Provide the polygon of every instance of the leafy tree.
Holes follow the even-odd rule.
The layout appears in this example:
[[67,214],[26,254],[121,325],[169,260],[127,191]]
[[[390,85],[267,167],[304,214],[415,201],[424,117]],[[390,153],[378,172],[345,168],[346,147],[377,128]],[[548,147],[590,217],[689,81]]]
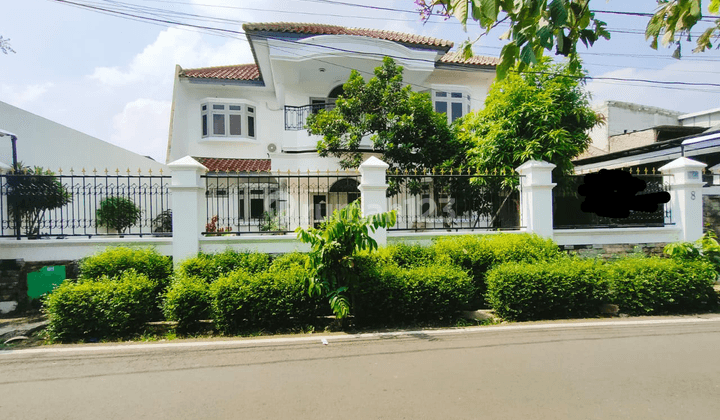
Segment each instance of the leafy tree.
[[317,144],[319,155],[339,157],[343,168],[358,167],[362,160],[360,141],[368,135],[372,141],[374,150],[384,154],[384,159],[392,169],[409,170],[452,165],[462,152],[448,125],[446,116],[434,111],[429,95],[412,91],[409,85],[404,86],[402,76],[403,68],[396,65],[393,59],[385,57],[382,65],[374,70],[375,76],[366,83],[361,74],[353,69],[348,80],[343,86],[343,94],[337,99],[335,109],[321,111],[308,117],[307,126],[309,134],[324,136]]
[[307,282],[308,292],[311,296],[323,294],[329,299],[330,306],[338,319],[346,318],[350,312],[350,303],[347,293],[352,283],[357,280],[357,274],[355,268],[355,256],[359,251],[368,250],[372,251],[378,248],[377,242],[370,236],[370,232],[374,232],[379,228],[386,228],[394,226],[396,221],[396,211],[362,217],[358,200],[339,210],[335,210],[331,216],[317,229],[313,228],[306,230],[300,227],[296,228],[297,236],[302,242],[311,244],[312,249],[306,266],[312,273]]
[[[527,66],[536,63],[546,50],[570,58],[570,70],[576,70],[580,64],[577,53],[577,42],[582,42],[587,48],[600,38],[610,39],[606,23],[596,18],[590,7],[590,0],[416,0],[422,17],[426,19],[433,13],[454,16],[465,26],[469,20],[476,20],[485,35],[500,23],[508,21],[511,27],[501,38],[511,40],[502,48],[501,63],[497,68],[498,79],[504,78],[509,70],[519,62],[518,70],[522,70]],[[662,45],[675,44],[676,49],[673,55],[679,59],[681,50],[680,40],[686,36],[690,41],[690,31],[702,18],[702,0],[657,0],[659,7],[646,27],[646,39],[652,39],[651,47],[657,49],[658,37],[662,34]],[[697,38],[695,52],[700,52],[712,48],[711,38],[720,39],[720,17]],[[717,15],[720,9],[720,0],[709,0],[708,13]],[[472,56],[471,43],[467,42],[461,46],[466,57]]]
[[6,39],[1,36],[0,37],[0,49],[4,54],[8,54],[8,52],[10,52],[15,53],[15,52],[11,47],[9,43],[10,39]]
[[[583,71],[566,64],[550,64],[550,59],[546,57],[537,62],[534,72],[519,73],[515,72],[508,73],[507,77],[493,84],[486,99],[484,109],[467,115],[457,130],[459,138],[469,149],[466,165],[481,171],[513,173],[518,166],[531,159],[543,160],[556,164],[560,171],[567,173],[572,170],[572,159],[587,149],[590,141],[586,131],[600,123],[601,119],[589,106],[589,95],[584,90],[582,84]],[[517,180],[511,178],[503,178],[505,186]]]
[[71,196],[58,179],[51,171],[39,167],[29,168],[19,164],[14,172],[7,176],[7,198],[8,210],[11,220],[16,220],[25,224],[25,234],[29,237],[36,237],[40,235],[40,223],[46,211],[59,208],[71,202]]
[[100,205],[96,212],[98,226],[106,226],[116,229],[118,233],[122,233],[126,229],[136,224],[140,219],[141,211],[131,200],[121,197],[110,197],[101,201]]

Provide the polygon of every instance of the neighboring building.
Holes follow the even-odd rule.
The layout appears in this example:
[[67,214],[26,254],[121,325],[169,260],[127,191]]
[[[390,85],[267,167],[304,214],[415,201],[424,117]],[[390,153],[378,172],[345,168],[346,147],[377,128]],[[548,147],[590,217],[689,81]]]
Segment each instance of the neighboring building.
[[720,108],[689,114],[653,107],[617,101],[607,101],[592,107],[596,112],[602,115],[604,122],[590,131],[591,144],[587,151],[577,157],[578,161],[643,147],[676,139],[683,139],[694,136],[720,123]]
[[[124,174],[129,168],[136,175],[139,168],[144,175],[150,170],[157,174],[161,169],[168,171],[164,164],[88,135],[0,101],[0,128],[17,136],[17,147],[18,161],[27,166],[39,166],[56,172],[61,168],[66,174],[72,169],[78,174],[84,169],[89,172],[96,168],[98,172],[121,170]],[[0,137],[0,162],[12,167],[12,149],[9,137]]]

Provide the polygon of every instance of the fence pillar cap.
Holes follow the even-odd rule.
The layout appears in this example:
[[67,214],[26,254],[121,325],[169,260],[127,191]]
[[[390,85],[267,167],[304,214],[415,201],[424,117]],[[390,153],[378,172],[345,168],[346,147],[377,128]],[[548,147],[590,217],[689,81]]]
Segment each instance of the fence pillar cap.
[[12,170],[12,167],[2,162],[0,162],[0,174],[4,173],[9,172]]
[[171,168],[172,171],[181,170],[196,170],[207,171],[208,169],[190,156],[186,156],[182,158],[168,164],[167,166]]
[[538,160],[529,160],[515,169],[517,172],[521,173],[525,172],[529,169],[536,169],[548,171],[552,171],[557,165],[547,162]]
[[712,172],[717,174],[720,173],[720,164],[716,164],[718,165],[715,165],[710,168],[709,168]]
[[377,169],[387,170],[389,167],[389,165],[380,159],[374,156],[371,156],[358,167],[362,170],[365,169],[374,169],[379,168]]
[[678,169],[684,170],[689,169],[695,169],[699,170],[704,168],[707,166],[705,163],[699,162],[695,160],[684,157],[680,157],[658,169],[662,172],[677,172]]

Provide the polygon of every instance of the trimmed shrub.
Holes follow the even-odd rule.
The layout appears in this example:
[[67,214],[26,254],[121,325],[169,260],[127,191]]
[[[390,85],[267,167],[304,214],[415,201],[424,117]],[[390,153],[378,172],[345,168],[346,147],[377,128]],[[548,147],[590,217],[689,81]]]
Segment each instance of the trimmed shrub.
[[262,327],[274,329],[313,322],[323,301],[321,297],[309,297],[305,286],[306,276],[305,270],[298,267],[282,271],[275,271],[252,274],[241,270],[235,271],[216,280],[210,287],[212,314],[216,326],[222,333],[236,333],[248,327]]
[[654,257],[646,258],[632,257],[618,260],[608,265],[610,294],[611,303],[619,305],[621,312],[636,315],[693,312],[711,309],[717,306],[717,295],[713,289],[716,273],[711,263],[702,260],[686,261]]
[[359,324],[371,324],[400,322],[404,323],[436,320],[452,316],[466,305],[474,291],[472,279],[462,270],[455,266],[444,264],[432,264],[415,267],[403,268],[393,265],[386,265],[377,259],[373,261],[372,257],[364,257],[358,265],[360,279],[353,289],[356,321]]
[[209,285],[204,279],[197,277],[178,276],[173,280],[164,297],[162,309],[167,320],[178,322],[177,326],[177,330],[181,332],[189,332],[197,329],[200,325],[199,321],[210,318],[210,310],[211,302]]
[[212,254],[200,253],[195,257],[186,260],[180,263],[178,270],[178,274],[190,277],[199,277],[210,283],[222,276],[241,269],[250,273],[257,273],[267,270],[270,261],[268,254],[258,253],[247,253],[237,252],[231,249],[227,249],[221,253]]
[[526,262],[547,261],[560,257],[559,247],[551,239],[544,239],[536,235],[524,234],[494,234],[474,236],[468,235],[438,238],[433,244],[434,252],[438,258],[446,257],[454,264],[469,272],[475,283],[476,292],[472,305],[476,307],[483,306],[485,293],[487,288],[485,279],[487,271],[500,264],[507,262]]
[[382,261],[394,264],[400,267],[416,267],[436,263],[438,256],[435,251],[435,247],[424,246],[417,244],[412,244],[398,243],[378,249],[378,258]]
[[80,277],[85,278],[115,277],[120,275],[127,270],[132,269],[138,273],[145,275],[152,280],[158,280],[166,284],[172,272],[172,258],[159,254],[154,248],[143,248],[109,247],[103,251],[81,260],[79,265]]
[[154,291],[157,283],[146,276],[128,269],[115,279],[104,277],[93,280],[80,280],[76,282],[64,282],[44,300],[44,310],[48,317],[49,324],[47,330],[51,339],[62,341],[125,337],[140,333],[156,309]]
[[123,233],[124,230],[138,223],[141,219],[141,210],[136,206],[132,200],[122,197],[109,197],[102,200],[96,212],[96,221],[98,226],[105,226],[109,228],[113,228],[119,233]]
[[309,260],[309,256],[306,254],[298,252],[292,252],[294,253],[284,254],[274,258],[270,266],[269,271],[274,272],[280,272],[289,270],[292,268],[300,268],[305,269],[306,265]]
[[566,257],[551,261],[541,261],[530,263],[508,263],[497,266],[487,273],[487,300],[498,315],[509,320],[533,320],[591,316],[596,315],[607,298],[606,270],[604,264],[600,261]]

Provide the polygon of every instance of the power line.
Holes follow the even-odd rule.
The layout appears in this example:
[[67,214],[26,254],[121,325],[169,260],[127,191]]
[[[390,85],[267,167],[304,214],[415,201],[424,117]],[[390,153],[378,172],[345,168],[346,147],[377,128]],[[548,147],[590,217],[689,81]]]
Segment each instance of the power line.
[[[101,11],[119,15],[125,17],[151,21],[151,22],[168,24],[185,26],[200,29],[234,34],[244,36],[246,40],[248,35],[244,32],[187,23],[154,18],[146,16],[140,16],[87,4],[73,2],[68,0],[52,0],[57,2],[69,4],[95,11]],[[680,85],[693,86],[720,87],[720,84],[713,83],[670,81],[663,81],[644,79],[616,78],[608,77],[598,77],[584,76],[576,78],[587,80],[602,80],[613,81],[636,82],[663,85]],[[341,52],[354,54],[369,55],[377,57],[383,57],[388,54],[367,53],[353,50],[323,45],[314,45],[314,47],[323,48]],[[391,56],[390,57],[399,59],[432,63],[435,64],[435,61],[426,59]],[[254,35],[258,38],[276,40],[282,42],[293,43],[295,42],[286,39],[262,35]]]

